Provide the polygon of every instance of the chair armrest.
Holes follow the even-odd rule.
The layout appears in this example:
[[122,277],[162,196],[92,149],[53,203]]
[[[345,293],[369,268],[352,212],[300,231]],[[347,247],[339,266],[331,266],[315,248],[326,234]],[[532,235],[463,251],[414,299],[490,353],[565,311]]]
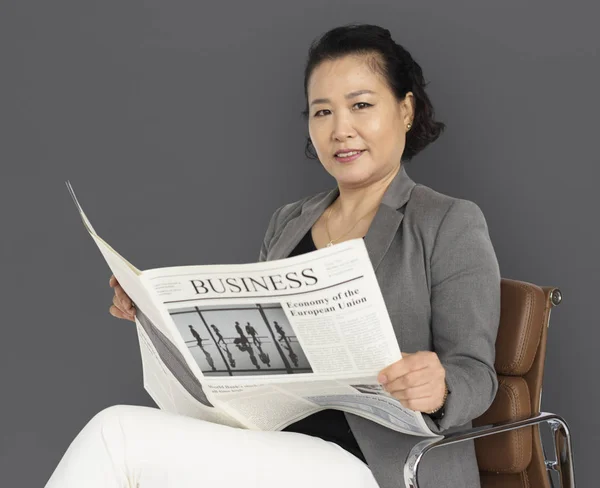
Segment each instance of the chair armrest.
[[545,422],[549,424],[554,434],[554,440],[556,457],[556,461],[546,461],[547,469],[556,470],[561,480],[561,485],[565,488],[575,488],[574,480],[572,450],[570,433],[566,422],[557,414],[542,412],[530,417],[514,421],[509,421],[453,431],[441,438],[427,438],[413,446],[405,461],[404,468],[404,480],[407,488],[418,488],[417,476],[420,462],[424,455],[433,449],[443,446],[509,431],[528,426],[536,425]]

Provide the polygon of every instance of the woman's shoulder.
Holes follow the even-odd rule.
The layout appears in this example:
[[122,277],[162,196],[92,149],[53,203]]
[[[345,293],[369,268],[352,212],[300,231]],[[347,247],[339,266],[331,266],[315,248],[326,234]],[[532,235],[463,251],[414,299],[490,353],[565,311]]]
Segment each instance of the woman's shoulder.
[[428,231],[437,235],[441,228],[447,231],[459,228],[464,228],[474,224],[488,227],[482,211],[478,204],[471,200],[443,193],[423,184],[416,183],[405,209],[405,218],[422,231]]

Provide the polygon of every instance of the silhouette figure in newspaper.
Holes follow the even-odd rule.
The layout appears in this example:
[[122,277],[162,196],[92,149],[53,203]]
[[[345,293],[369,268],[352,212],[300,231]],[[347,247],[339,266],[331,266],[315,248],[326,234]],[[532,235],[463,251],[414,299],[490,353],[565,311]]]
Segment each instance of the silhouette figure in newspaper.
[[270,367],[270,360],[269,355],[262,350],[262,342],[258,336],[257,332],[251,324],[248,321],[245,329],[248,335],[252,336],[252,341],[259,351],[258,356],[261,362],[269,367]]
[[252,337],[252,340],[255,346],[260,347],[261,343],[260,339],[257,334],[257,331],[251,326],[250,322],[247,322],[247,324],[245,327],[246,333]]
[[216,345],[217,344],[221,343],[225,346],[223,347],[227,347],[227,345],[219,329],[213,324],[210,325],[210,326],[217,337]]
[[190,330],[192,334],[196,340],[198,345],[203,352],[210,367],[211,367],[212,371],[216,371],[215,365],[211,355],[210,354],[204,347],[202,343],[204,341],[197,332],[192,325],[189,325]]
[[298,365],[298,357],[293,351],[291,343],[282,327],[275,321],[273,321],[276,330],[279,335],[278,340],[288,352],[288,355],[296,368]]
[[[235,367],[236,363],[234,358],[229,349],[228,346],[219,330],[213,323],[210,326],[217,337],[216,345],[222,350],[224,350],[227,356],[228,360],[231,367]],[[222,343],[222,346],[218,345]]]
[[242,352],[248,352],[251,361],[256,368],[257,369],[261,369],[259,365],[253,350],[252,346],[243,332],[239,324],[236,320],[235,324],[235,328],[239,335],[239,337],[234,338],[234,343],[238,349]]

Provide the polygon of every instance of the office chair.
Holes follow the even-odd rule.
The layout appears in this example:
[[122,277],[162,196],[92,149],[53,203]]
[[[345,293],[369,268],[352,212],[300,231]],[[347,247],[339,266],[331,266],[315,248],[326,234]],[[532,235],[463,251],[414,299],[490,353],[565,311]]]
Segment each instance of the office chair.
[[[551,309],[562,301],[562,294],[558,288],[538,286],[530,283],[502,278],[501,283],[501,314],[496,346],[495,368],[498,376],[499,388],[493,403],[485,413],[473,421],[473,428],[451,432],[442,438],[428,438],[416,444],[405,460],[404,471],[405,484],[409,488],[419,488],[417,477],[420,460],[431,450],[453,443],[474,439],[482,488],[550,488],[554,486],[550,471],[556,471],[562,488],[575,488],[571,439],[567,423],[560,417],[552,413],[540,412],[542,384],[549,322]],[[547,423],[553,435],[554,447],[553,459],[549,459],[543,448],[539,428],[540,423]]]

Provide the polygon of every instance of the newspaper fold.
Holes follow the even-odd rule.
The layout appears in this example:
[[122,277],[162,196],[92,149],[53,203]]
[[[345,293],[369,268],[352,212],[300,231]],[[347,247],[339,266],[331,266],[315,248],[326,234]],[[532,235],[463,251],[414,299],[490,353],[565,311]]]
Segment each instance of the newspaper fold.
[[96,243],[117,280],[136,305],[136,324],[143,367],[144,387],[161,409],[217,423],[255,430],[279,430],[320,410],[331,408],[361,416],[396,431],[419,436],[437,436],[428,427],[421,414],[404,407],[381,387],[375,378],[380,370],[402,357],[363,239],[356,239],[287,259],[247,264],[170,267],[140,271],[98,236],[82,209],[69,182],[67,186],[88,232]]

